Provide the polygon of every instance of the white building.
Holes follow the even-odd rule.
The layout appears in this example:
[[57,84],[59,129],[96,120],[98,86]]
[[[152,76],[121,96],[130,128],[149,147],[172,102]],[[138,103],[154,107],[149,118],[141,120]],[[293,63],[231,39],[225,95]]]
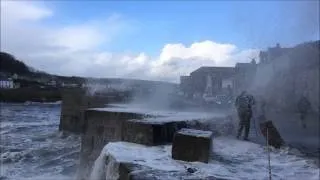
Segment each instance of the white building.
[[56,84],[58,83],[54,80],[52,80],[48,82],[47,85],[54,86],[58,85]]
[[13,89],[14,87],[14,81],[13,83],[12,79],[1,79],[0,82],[0,88],[3,89]]
[[62,83],[61,86],[64,87],[74,88],[80,86],[78,84],[74,83]]

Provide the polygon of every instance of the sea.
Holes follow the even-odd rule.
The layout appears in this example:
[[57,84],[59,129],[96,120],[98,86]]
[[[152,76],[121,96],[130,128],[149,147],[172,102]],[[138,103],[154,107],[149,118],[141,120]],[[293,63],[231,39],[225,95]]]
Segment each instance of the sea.
[[[1,103],[0,130],[0,180],[74,180],[77,172],[77,166],[79,165],[80,143],[80,137],[76,135],[63,133],[58,131],[60,116],[61,102],[51,103],[35,103],[30,102],[21,104],[7,103]],[[222,137],[221,139],[217,138],[214,145],[216,150],[217,156],[213,165],[218,165],[229,170],[224,172],[231,177],[236,177],[239,172],[244,179],[265,179],[267,173],[267,161],[264,146]],[[303,153],[296,149],[287,148],[279,151],[273,150],[271,156],[276,177],[281,177],[280,180],[284,177],[300,177],[296,179],[304,177],[308,179],[318,179],[319,175],[319,165],[315,164],[317,157],[310,157],[303,155]],[[246,166],[241,165],[242,161]],[[260,173],[263,178],[259,178]]]
[[61,102],[51,103],[38,103],[26,102],[28,103],[16,104],[1,103],[0,146],[1,159],[0,176],[0,180],[46,180],[50,179],[55,180],[69,180],[74,178],[79,161],[80,145],[80,137],[70,134],[64,134],[58,131],[60,116]]

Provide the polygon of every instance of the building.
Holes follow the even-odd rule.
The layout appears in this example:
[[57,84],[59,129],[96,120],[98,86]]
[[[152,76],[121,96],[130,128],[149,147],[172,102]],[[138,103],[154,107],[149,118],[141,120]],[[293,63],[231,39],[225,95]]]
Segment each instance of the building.
[[255,59],[251,59],[253,60],[249,63],[238,63],[233,67],[201,67],[190,73],[190,76],[180,76],[180,89],[184,94],[193,95],[209,96],[222,95],[228,95],[232,96],[239,93],[244,90],[248,90],[255,77],[257,66]]
[[83,85],[80,85],[76,83],[63,83],[65,82],[61,83],[62,88],[63,87],[70,88],[74,88],[82,86]]
[[46,84],[53,87],[56,87],[57,86],[57,82],[55,80],[51,80]]
[[246,90],[250,87],[254,79],[257,67],[257,64],[254,58],[250,63],[236,63],[235,68],[234,87],[234,93],[239,94],[241,91]]
[[14,80],[17,80],[19,77],[16,73],[12,76],[13,81]]
[[0,79],[0,88],[3,89],[11,89],[15,88],[13,80],[9,78],[2,78],[4,79]]
[[189,94],[199,94],[203,95],[206,94],[215,95],[229,93],[233,88],[233,80],[235,73],[235,68],[233,67],[201,67],[190,73],[190,76],[181,76],[180,79],[180,86],[182,91]]
[[259,57],[260,61],[261,64],[265,64],[269,63],[275,59],[279,57],[287,52],[289,48],[282,48],[279,43],[274,47],[268,48],[267,51],[260,51]]
[[181,93],[182,91],[184,95],[189,97],[190,96],[192,95],[192,90],[191,86],[192,88],[191,81],[191,76],[180,76],[180,86],[179,86]]

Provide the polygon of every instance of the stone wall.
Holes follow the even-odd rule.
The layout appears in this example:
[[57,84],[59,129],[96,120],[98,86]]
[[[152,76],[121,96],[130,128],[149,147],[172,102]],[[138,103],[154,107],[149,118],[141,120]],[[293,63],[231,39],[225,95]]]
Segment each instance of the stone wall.
[[125,121],[132,119],[141,119],[144,114],[121,112],[114,112],[91,110],[87,110],[85,113],[85,126],[84,133],[81,138],[80,166],[79,167],[78,177],[77,179],[81,180],[87,179],[91,171],[92,165],[99,155],[104,146],[109,142],[120,141],[124,139],[123,128]]
[[81,133],[84,131],[85,127],[84,117],[84,113],[87,108],[91,108],[104,107],[106,103],[107,105],[108,99],[105,97],[99,96],[95,96],[87,95],[85,90],[81,89],[65,89],[67,90],[63,90],[62,97],[62,102],[61,113],[59,129],[61,131],[66,131],[76,133]]

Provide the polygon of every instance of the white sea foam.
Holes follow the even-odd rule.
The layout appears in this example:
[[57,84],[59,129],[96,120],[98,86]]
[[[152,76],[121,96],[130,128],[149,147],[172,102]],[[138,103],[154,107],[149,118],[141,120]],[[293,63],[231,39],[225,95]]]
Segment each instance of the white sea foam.
[[[110,154],[119,162],[130,162],[158,170],[167,171],[185,171],[186,166],[197,168],[197,172],[193,174],[199,178],[207,177],[211,176],[229,179],[268,179],[268,169],[267,152],[265,147],[254,143],[237,140],[230,137],[220,137],[213,140],[213,154],[212,158],[208,164],[197,162],[190,162],[176,161],[171,158],[171,145],[151,147],[125,142],[117,142],[107,144],[101,153]],[[319,176],[319,168],[308,159],[289,152],[288,147],[280,150],[271,150],[271,161],[272,175],[273,179],[305,179],[316,180]]]

